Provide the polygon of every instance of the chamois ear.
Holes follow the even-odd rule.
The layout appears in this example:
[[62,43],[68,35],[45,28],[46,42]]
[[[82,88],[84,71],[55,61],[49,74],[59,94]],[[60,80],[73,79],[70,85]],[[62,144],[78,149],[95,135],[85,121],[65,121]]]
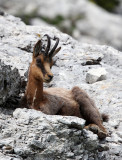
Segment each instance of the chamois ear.
[[34,48],[33,52],[33,56],[34,58],[38,56],[41,50],[42,44],[40,39],[35,45]]
[[52,55],[53,58],[61,49],[61,47],[60,47],[56,49]]

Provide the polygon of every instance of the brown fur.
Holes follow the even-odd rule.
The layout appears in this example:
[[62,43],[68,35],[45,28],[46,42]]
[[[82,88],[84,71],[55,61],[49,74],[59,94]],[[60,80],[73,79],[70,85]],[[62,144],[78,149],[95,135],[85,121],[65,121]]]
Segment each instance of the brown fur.
[[[32,108],[41,111],[46,114],[55,115],[55,114],[59,115],[70,116],[76,116],[82,118],[86,120],[86,129],[89,129],[98,134],[99,138],[103,138],[107,136],[107,132],[103,125],[102,124],[102,118],[105,119],[105,115],[101,115],[98,110],[94,103],[85,91],[84,91],[78,87],[74,87],[72,90],[68,90],[61,88],[53,88],[45,89],[43,92],[43,82],[48,82],[52,80],[53,75],[50,69],[51,68],[53,63],[52,60],[52,56],[50,59],[50,55],[44,54],[45,53],[40,53],[41,44],[42,43],[38,41],[34,48],[33,57],[32,63],[30,65],[30,69],[28,77],[28,82],[25,94],[22,100],[21,107]],[[55,54],[51,53],[51,56],[56,54],[59,50],[59,48],[55,51]]]
[[103,113],[101,114],[103,122],[108,122],[109,120],[109,116],[107,114]]

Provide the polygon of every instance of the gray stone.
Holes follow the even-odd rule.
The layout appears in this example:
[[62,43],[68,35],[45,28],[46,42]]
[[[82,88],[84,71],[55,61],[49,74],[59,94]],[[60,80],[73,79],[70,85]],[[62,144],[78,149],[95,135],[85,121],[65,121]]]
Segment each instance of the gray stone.
[[[54,116],[44,114],[38,111],[29,109],[21,109],[19,108],[14,111],[14,109],[8,107],[7,102],[5,106],[0,106],[0,159],[5,159],[34,160],[38,160],[42,159],[46,160],[61,159],[63,160],[68,159],[90,159],[88,158],[103,160],[113,159],[118,160],[122,159],[121,138],[119,132],[121,132],[122,112],[122,105],[121,101],[122,97],[121,91],[122,85],[121,79],[122,65],[121,66],[122,58],[122,53],[116,50],[111,47],[79,43],[71,37],[62,33],[53,27],[45,26],[26,26],[21,20],[10,15],[5,14],[0,17],[0,58],[6,69],[10,67],[10,74],[15,69],[19,73],[19,77],[23,78],[23,81],[27,82],[27,72],[29,64],[31,61],[32,53],[34,44],[45,34],[49,34],[52,38],[55,36],[59,37],[60,41],[59,46],[63,47],[62,48],[55,58],[56,62],[52,69],[54,76],[53,81],[48,85],[45,84],[45,87],[60,87],[70,89],[76,85],[87,91],[90,97],[94,99],[97,107],[99,108],[100,112],[109,114],[110,122],[104,124],[109,134],[105,141],[99,141],[96,135],[89,131],[83,129],[85,121],[76,117],[54,115]],[[91,69],[95,69],[101,67],[105,68],[109,75],[105,81],[98,81],[97,83],[87,84],[85,79],[87,72]],[[6,146],[12,146],[13,152],[4,154],[2,153]],[[14,74],[9,76],[14,78]]]
[[[122,138],[122,131],[118,132],[117,131],[117,135],[121,138]],[[121,142],[122,144],[122,141]]]
[[109,149],[108,145],[102,144],[100,144],[98,148],[98,149],[100,152],[104,151],[108,151]]
[[23,158],[15,156],[13,156],[9,155],[9,156],[2,153],[0,153],[0,159],[3,160],[23,160]]
[[35,148],[40,149],[45,149],[45,144],[37,140],[33,140],[30,145],[31,147],[35,149]]
[[86,77],[86,82],[91,84],[92,83],[96,83],[94,82],[105,80],[107,75],[107,73],[105,69],[106,68],[99,68],[95,69],[91,69],[87,72]]
[[118,126],[117,125],[117,130],[121,132],[122,132],[122,122],[121,120]]
[[20,91],[20,75],[17,69],[15,67],[13,70],[12,66],[8,65],[5,65],[0,59],[0,106],[3,105],[7,105],[11,106],[11,103],[15,105],[17,105],[18,101],[17,100],[17,96],[19,95]]

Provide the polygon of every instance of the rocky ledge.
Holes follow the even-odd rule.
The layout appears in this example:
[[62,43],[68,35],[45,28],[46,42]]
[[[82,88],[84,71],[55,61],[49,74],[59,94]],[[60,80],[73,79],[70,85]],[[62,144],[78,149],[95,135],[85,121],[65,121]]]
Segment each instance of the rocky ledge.
[[[39,26],[30,26],[26,25],[18,18],[2,13],[0,16],[0,83],[0,129],[0,160],[38,160],[42,159],[47,160],[61,159],[94,160],[118,160],[122,159],[122,102],[121,100],[122,96],[121,92],[122,84],[122,64],[121,66],[122,58],[122,53],[110,47],[106,46],[83,44],[79,43],[71,37],[62,33],[53,27]],[[52,116],[46,115],[38,111],[26,109],[14,109],[17,104],[17,99],[23,92],[21,88],[23,83],[25,83],[27,79],[27,72],[29,64],[31,60],[32,52],[34,44],[46,33],[52,37],[56,36],[60,38],[60,45],[62,48],[55,58],[55,64],[52,70],[54,74],[54,78],[52,82],[45,87],[63,87],[69,89],[76,85],[86,90],[93,99],[95,100],[96,104],[100,111],[109,114],[110,119],[108,123],[103,123],[109,132],[109,136],[104,140],[100,141],[96,135],[89,131],[83,130],[84,120],[74,117]],[[105,80],[95,82],[90,84],[86,82],[86,76],[90,69],[97,69],[99,68],[104,68],[107,74]]]

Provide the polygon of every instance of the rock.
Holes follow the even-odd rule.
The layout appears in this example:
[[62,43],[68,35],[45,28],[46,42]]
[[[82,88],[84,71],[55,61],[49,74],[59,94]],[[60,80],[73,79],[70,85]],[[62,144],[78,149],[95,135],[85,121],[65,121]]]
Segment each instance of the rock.
[[122,131],[122,123],[121,121],[117,127],[117,130],[120,131]]
[[[103,141],[99,141],[97,136],[90,131],[87,131],[83,129],[85,121],[76,117],[61,116],[55,115],[53,116],[44,114],[36,110],[24,109],[18,109],[8,108],[8,104],[0,106],[0,159],[8,159],[23,160],[27,159],[34,160],[47,159],[51,160],[56,159],[101,159],[105,160],[112,159],[118,160],[122,159],[121,142],[122,142],[121,131],[122,104],[121,102],[122,96],[121,92],[122,84],[121,80],[122,64],[121,66],[122,58],[122,53],[111,47],[79,43],[71,37],[66,34],[61,33],[61,32],[53,27],[45,26],[32,26],[26,25],[18,18],[4,13],[0,18],[0,58],[3,65],[3,63],[8,72],[10,67],[11,83],[18,71],[18,77],[16,78],[17,84],[20,84],[18,80],[20,77],[25,83],[27,80],[27,72],[29,64],[31,60],[34,45],[45,33],[49,34],[52,38],[55,36],[59,37],[60,41],[59,46],[63,47],[62,48],[55,58],[55,64],[52,69],[54,75],[54,79],[49,85],[45,85],[45,87],[60,87],[70,89],[74,86],[78,86],[87,91],[91,98],[95,100],[96,105],[102,113],[107,113],[110,119],[110,123],[103,122],[110,136]],[[89,84],[86,83],[85,79],[87,72],[91,69],[96,69],[100,67],[105,68],[109,75],[105,81],[98,81],[97,83]],[[5,148],[10,145],[12,149],[9,154]],[[11,74],[16,69],[15,75]],[[3,154],[3,148],[6,153]],[[23,94],[23,90],[21,90],[21,94]]]
[[86,147],[88,151],[92,151],[98,149],[98,147],[97,136],[92,133],[93,132],[87,131],[89,132],[85,135],[88,136],[88,141],[85,145],[85,149]]
[[20,157],[15,155],[16,156],[11,156],[11,154],[8,156],[2,153],[0,153],[0,156],[1,160],[22,160],[24,159]]
[[115,8],[115,12],[118,14],[122,15],[122,1],[121,0],[117,0],[119,1],[119,5]]
[[111,155],[114,151],[115,155],[119,156],[118,157],[119,160],[121,156],[121,150],[119,146],[117,145],[119,144],[113,144],[109,147],[111,147]]
[[92,69],[87,72],[86,77],[86,82],[92,84],[90,83],[94,83],[98,81],[106,80],[106,77],[107,73],[105,69],[106,68],[98,68],[96,69]]
[[[81,119],[76,117],[72,117],[69,123],[69,119],[68,117],[56,116],[45,115],[38,111],[29,109],[16,109],[13,114],[13,116],[12,123],[7,126],[9,130],[13,125],[16,126],[16,130],[13,127],[13,133],[11,136],[15,141],[15,145],[13,145],[14,152],[13,155],[16,154],[23,157],[31,157],[31,159],[35,158],[36,160],[36,157],[40,157],[40,159],[45,159],[50,156],[50,159],[62,156],[62,159],[72,158],[76,157],[74,153],[80,154],[82,157],[83,153],[83,150],[90,150],[90,152],[97,152],[98,141],[97,136],[92,133],[86,130],[84,135],[82,129],[79,129],[81,130],[74,128],[76,127],[71,125],[77,122],[77,123],[81,124],[82,128],[84,125],[84,121]],[[32,121],[29,121],[28,125],[27,130],[22,129],[27,127],[25,126],[28,124],[19,124],[19,126],[17,121],[23,119],[23,122],[28,117],[29,120],[33,117],[34,117]],[[21,135],[21,139],[17,140],[16,137],[16,131],[19,132]],[[61,123],[61,118],[63,122],[63,117],[65,120],[65,124]],[[75,146],[72,149],[71,151],[71,146]],[[35,157],[33,155],[36,151],[36,153]],[[85,146],[82,145],[82,141],[83,142]],[[80,147],[79,151],[76,149]],[[19,112],[19,116],[17,118],[17,116]],[[30,135],[31,132],[31,137],[27,135]],[[36,115],[41,115],[39,116],[34,116]],[[27,115],[27,117],[23,115]],[[9,146],[11,143],[10,141]],[[2,144],[1,140],[0,141]]]
[[98,149],[100,152],[104,151],[108,151],[109,149],[108,145],[102,144],[100,144],[98,148],[100,149]]
[[19,95],[20,91],[20,75],[17,69],[15,68],[13,69],[11,65],[7,65],[7,67],[0,59],[0,106],[6,105],[11,106],[11,104],[13,105],[17,105],[18,103],[17,96]]
[[44,21],[38,18],[33,18],[35,19],[31,19],[30,22],[31,25],[35,25],[40,26],[38,25],[43,26],[49,26],[47,25],[49,24]]
[[[71,0],[73,1],[65,0],[50,0],[50,3],[44,0],[35,0],[37,1],[30,0],[29,2],[24,0],[21,0],[21,3],[19,3],[15,0],[11,0],[11,2],[8,0],[1,0],[0,2],[0,6],[7,12],[14,15],[22,17],[25,21],[27,23],[35,24],[40,23],[36,18],[36,22],[32,19],[36,17],[42,21],[40,22],[44,21],[47,23],[55,25],[57,27],[64,32],[65,32],[71,35],[75,38],[83,43],[100,44],[106,44],[114,47],[120,50],[122,50],[122,34],[121,30],[122,22],[122,17],[116,14],[110,13],[101,8],[87,0]],[[120,12],[121,12],[121,5],[116,9]]]

